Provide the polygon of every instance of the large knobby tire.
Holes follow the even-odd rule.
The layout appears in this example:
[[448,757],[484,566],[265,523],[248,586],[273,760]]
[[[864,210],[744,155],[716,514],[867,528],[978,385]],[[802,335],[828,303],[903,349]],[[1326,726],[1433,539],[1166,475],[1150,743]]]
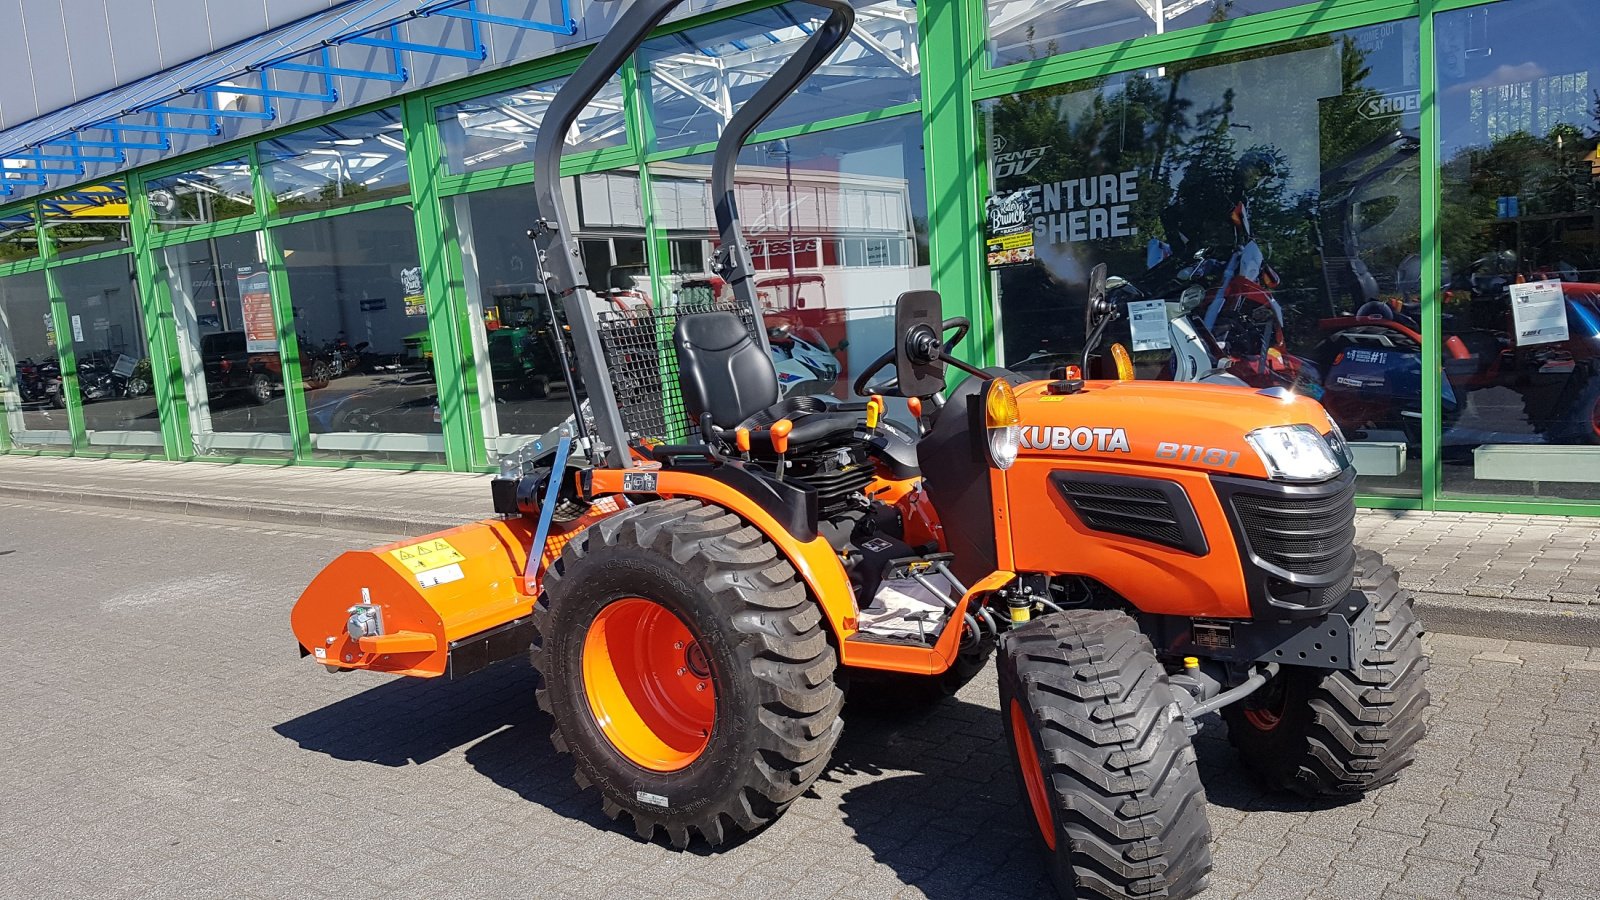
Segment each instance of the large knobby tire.
[[1001,715],[1026,805],[1044,846],[1049,874],[1064,898],[1182,898],[1204,889],[1211,869],[1210,832],[1194,749],[1178,712],[1176,695],[1149,642],[1129,615],[1113,611],[1072,611],[1048,615],[1008,633],[1002,640],[999,661]]
[[1430,701],[1424,678],[1428,666],[1410,593],[1400,588],[1396,573],[1375,551],[1358,551],[1354,584],[1375,608],[1377,640],[1374,649],[1350,672],[1288,667],[1246,699],[1223,709],[1231,741],[1247,766],[1268,786],[1310,796],[1350,796],[1390,783],[1414,760],[1416,745],[1426,731],[1421,714]]
[[751,832],[771,822],[811,785],[826,765],[840,734],[843,695],[833,679],[838,661],[821,622],[821,612],[790,564],[761,532],[724,510],[692,500],[662,500],[625,510],[596,523],[567,545],[544,579],[544,593],[536,606],[532,663],[542,676],[537,701],[555,720],[554,747],[574,757],[578,786],[599,788],[607,816],[629,813],[641,838],[652,840],[659,826],[680,850],[697,834],[716,846],[733,830]]

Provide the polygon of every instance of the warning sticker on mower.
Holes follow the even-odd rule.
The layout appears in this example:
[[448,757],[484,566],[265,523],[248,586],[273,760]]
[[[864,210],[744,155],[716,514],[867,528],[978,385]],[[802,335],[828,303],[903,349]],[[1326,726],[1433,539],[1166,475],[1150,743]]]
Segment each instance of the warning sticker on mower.
[[388,551],[392,556],[414,574],[418,574],[463,562],[467,559],[460,554],[445,538],[434,538]]

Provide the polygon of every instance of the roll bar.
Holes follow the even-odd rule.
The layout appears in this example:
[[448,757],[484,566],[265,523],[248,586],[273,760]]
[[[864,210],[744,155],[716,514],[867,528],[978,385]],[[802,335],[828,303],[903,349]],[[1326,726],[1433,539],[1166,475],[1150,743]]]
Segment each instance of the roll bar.
[[[632,465],[627,438],[592,311],[591,291],[578,243],[565,216],[559,168],[566,136],[582,111],[660,23],[682,0],[633,0],[562,87],[547,109],[536,141],[534,183],[540,217],[532,233],[542,254],[547,296],[562,300],[598,435],[591,435],[590,456],[595,463],[623,469]],[[735,114],[719,138],[713,161],[712,186],[720,243],[717,268],[737,299],[748,304],[759,324],[760,313],[752,280],[753,268],[742,234],[734,190],[734,170],[743,141],[846,40],[854,23],[854,10],[846,0],[805,0],[831,11],[827,21],[810,35],[800,49]],[[580,434],[585,426],[580,410],[574,410]],[[757,337],[766,346],[765,329],[756,327]]]

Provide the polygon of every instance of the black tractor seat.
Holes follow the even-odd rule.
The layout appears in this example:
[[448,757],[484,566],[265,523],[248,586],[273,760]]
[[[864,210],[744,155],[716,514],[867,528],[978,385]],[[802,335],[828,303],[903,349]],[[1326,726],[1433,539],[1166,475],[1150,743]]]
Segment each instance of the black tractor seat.
[[780,399],[775,368],[769,356],[735,313],[724,311],[710,311],[681,317],[674,328],[674,342],[678,358],[680,387],[686,412],[694,423],[708,412],[719,436],[731,442],[738,428],[750,429],[754,453],[770,447],[770,426],[781,419],[789,419],[793,426],[789,440],[792,448],[841,438],[853,433],[863,420],[864,404],[832,405],[813,395]]

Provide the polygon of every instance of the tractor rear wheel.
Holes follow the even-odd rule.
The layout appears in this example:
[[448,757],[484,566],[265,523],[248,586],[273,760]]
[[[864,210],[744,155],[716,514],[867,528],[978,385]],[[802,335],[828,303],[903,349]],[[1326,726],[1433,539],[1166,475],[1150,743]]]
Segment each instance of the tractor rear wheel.
[[999,662],[1001,715],[1023,795],[1045,849],[1049,874],[1064,898],[1187,898],[1205,887],[1211,867],[1210,832],[1194,749],[1178,711],[1176,695],[1150,644],[1131,617],[1117,611],[1073,611],[1047,615],[1009,632],[1002,640]]
[[536,610],[532,663],[542,676],[537,702],[554,718],[556,750],[573,754],[579,787],[598,786],[609,817],[629,813],[641,838],[652,840],[658,827],[682,850],[697,832],[711,845],[721,844],[730,831],[753,831],[773,821],[820,775],[840,735],[843,694],[835,683],[836,655],[823,630],[821,609],[775,546],[758,530],[722,509],[692,499],[644,503],[597,522],[568,544],[547,574]]
[[1354,585],[1375,608],[1377,637],[1375,648],[1352,671],[1328,671],[1297,667],[1284,669],[1257,692],[1222,710],[1233,743],[1243,760],[1268,786],[1309,796],[1351,796],[1391,782],[1415,759],[1415,747],[1426,731],[1421,715],[1430,701],[1424,678],[1428,665],[1420,640],[1422,632],[1408,592],[1399,587],[1396,573],[1375,551],[1358,552]]

